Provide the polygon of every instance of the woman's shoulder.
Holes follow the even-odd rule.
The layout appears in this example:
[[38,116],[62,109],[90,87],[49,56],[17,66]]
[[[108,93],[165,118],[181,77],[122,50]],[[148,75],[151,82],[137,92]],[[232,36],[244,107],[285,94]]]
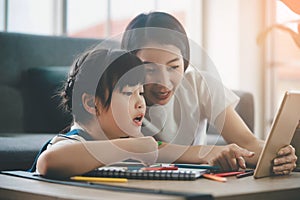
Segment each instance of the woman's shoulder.
[[201,77],[201,71],[196,69],[193,67],[189,67],[185,72],[185,78],[188,78],[192,80],[196,78]]
[[212,71],[202,70],[198,69],[194,67],[191,67],[186,70],[184,78],[182,90],[186,90],[189,88],[195,95],[196,93],[198,97],[201,97],[201,101],[209,100],[214,99],[226,98],[231,100],[234,101],[236,100],[235,96],[232,91],[227,88],[223,83],[218,73],[213,73]]
[[217,71],[212,71],[204,70],[199,68],[193,67],[189,67],[185,72],[185,78],[186,78],[190,81],[209,81],[213,80],[221,83],[222,81],[220,76]]
[[189,92],[193,92],[195,94],[202,95],[203,93],[204,91],[204,94],[207,86],[206,79],[206,77],[207,75],[205,71],[201,71],[197,69],[195,69],[191,67],[186,70],[184,75],[181,87],[182,90],[189,90]]
[[[186,81],[193,86],[194,86],[198,91],[199,87],[207,86],[211,85],[212,82],[219,82],[217,77],[209,72],[192,67],[190,67],[185,71],[184,80]],[[213,80],[215,81],[212,81]]]

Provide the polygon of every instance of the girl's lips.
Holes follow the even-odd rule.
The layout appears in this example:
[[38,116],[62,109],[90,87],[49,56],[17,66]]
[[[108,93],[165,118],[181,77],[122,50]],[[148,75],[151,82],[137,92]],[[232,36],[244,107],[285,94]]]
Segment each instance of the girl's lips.
[[145,115],[141,114],[139,115],[133,119],[134,124],[138,126],[142,126],[142,121],[144,117],[144,116]]

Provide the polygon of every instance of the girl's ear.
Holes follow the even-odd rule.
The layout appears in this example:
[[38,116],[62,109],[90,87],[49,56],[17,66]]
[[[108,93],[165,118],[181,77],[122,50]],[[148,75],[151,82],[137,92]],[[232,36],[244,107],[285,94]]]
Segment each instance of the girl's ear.
[[82,96],[82,103],[85,110],[89,113],[93,115],[96,115],[97,110],[96,109],[96,104],[95,97],[86,93],[83,93]]

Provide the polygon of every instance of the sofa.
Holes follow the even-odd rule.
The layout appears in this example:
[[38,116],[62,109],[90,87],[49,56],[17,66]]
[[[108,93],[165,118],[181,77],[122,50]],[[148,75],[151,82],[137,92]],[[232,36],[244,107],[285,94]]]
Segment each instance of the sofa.
[[[103,40],[96,39],[73,38],[57,36],[44,36],[18,33],[0,32],[0,92],[1,96],[0,101],[0,170],[24,170],[29,169],[36,155],[45,142],[67,126],[71,121],[71,116],[63,111],[59,106],[59,99],[56,93],[66,78],[69,68],[73,61],[79,53],[97,44]],[[250,128],[253,130],[254,114],[253,96],[249,92],[235,91],[241,97],[241,101],[237,107],[237,110]],[[225,143],[216,131],[212,131],[209,135],[209,142],[214,143],[221,144]]]

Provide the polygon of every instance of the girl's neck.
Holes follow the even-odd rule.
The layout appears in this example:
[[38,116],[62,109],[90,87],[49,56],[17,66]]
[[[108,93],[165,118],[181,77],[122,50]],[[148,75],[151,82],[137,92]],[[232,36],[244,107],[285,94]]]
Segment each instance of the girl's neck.
[[72,127],[79,129],[81,129],[90,135],[93,139],[98,140],[105,140],[109,139],[105,134],[98,123],[92,123],[92,122],[84,124],[80,122],[74,122],[74,125]]

